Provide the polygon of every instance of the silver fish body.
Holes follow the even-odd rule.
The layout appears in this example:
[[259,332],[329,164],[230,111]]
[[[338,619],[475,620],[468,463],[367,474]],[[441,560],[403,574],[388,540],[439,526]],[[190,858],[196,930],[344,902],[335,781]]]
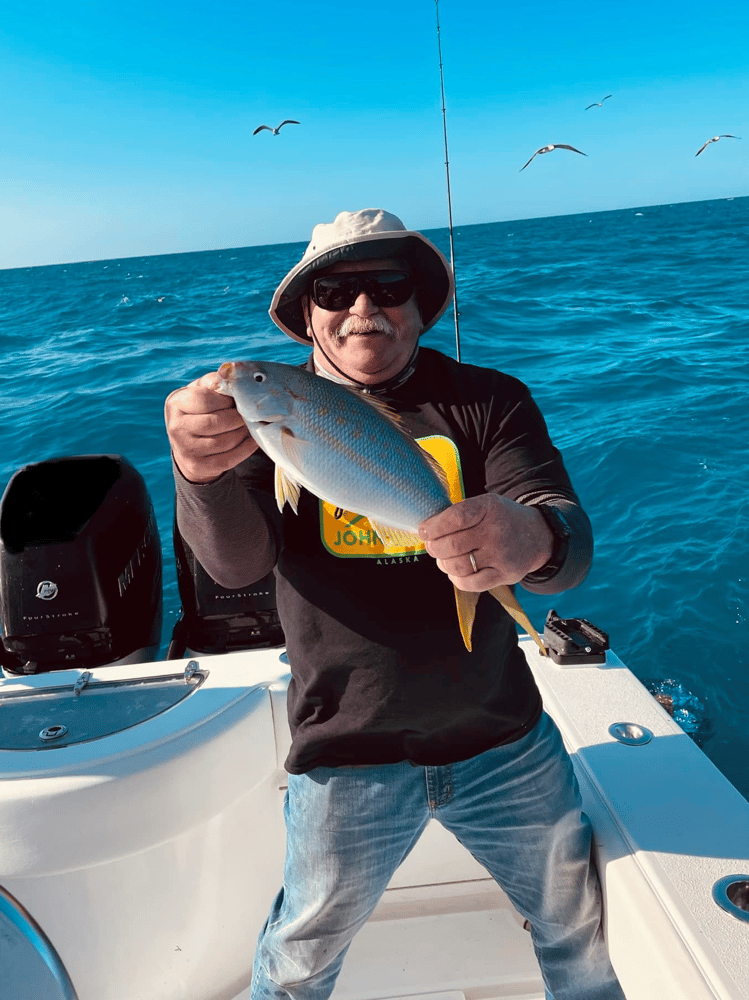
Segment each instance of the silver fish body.
[[432,459],[398,423],[398,417],[373,398],[297,367],[278,362],[231,362],[220,367],[221,390],[233,396],[238,410],[255,440],[287,477],[333,505],[362,514],[375,523],[414,533],[421,522],[450,506],[449,492]]
[[[276,498],[280,509],[288,501],[296,511],[300,485],[332,505],[365,516],[386,545],[418,541],[418,524],[452,505],[447,484],[439,464],[427,454],[401,426],[397,415],[378,400],[297,367],[277,362],[228,362],[219,369],[221,391],[233,396],[238,410],[255,440],[276,465]],[[545,656],[544,645],[510,588],[501,584],[488,591],[533,638]],[[471,634],[478,594],[454,589],[460,629],[467,649],[471,651]]]

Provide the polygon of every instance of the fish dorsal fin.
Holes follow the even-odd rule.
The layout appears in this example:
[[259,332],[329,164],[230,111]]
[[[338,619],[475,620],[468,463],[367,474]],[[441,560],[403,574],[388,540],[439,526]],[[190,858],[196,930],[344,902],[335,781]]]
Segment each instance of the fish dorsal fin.
[[301,489],[300,485],[280,466],[276,464],[275,475],[275,496],[279,511],[283,511],[284,504],[288,501],[295,514],[298,513],[298,506]]
[[[357,390],[349,389],[349,391],[356,392],[358,396],[393,424],[399,430],[417,444],[411,433],[406,427],[400,414],[387,403],[378,397],[367,394],[363,394]],[[425,457],[429,466],[437,477],[449,497],[449,485],[446,472],[437,460],[427,449],[420,445],[421,450]]]
[[[349,392],[353,393],[374,409],[402,433],[412,440],[415,444],[419,444],[405,425],[401,416],[391,405],[377,396],[372,396],[348,385],[343,387]],[[435,457],[425,448],[420,445],[429,466],[444,487],[448,497],[450,494],[450,489],[446,473]]]
[[387,419],[395,426],[410,437],[411,435],[406,429],[399,413],[393,409],[391,405],[378,397],[367,393],[364,393],[354,387],[344,386],[345,389],[355,395],[378,412],[379,414]]

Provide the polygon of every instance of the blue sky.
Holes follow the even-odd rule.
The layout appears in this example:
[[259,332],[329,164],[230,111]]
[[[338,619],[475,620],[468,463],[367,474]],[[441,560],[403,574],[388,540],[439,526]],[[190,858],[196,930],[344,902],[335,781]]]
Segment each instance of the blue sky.
[[[447,225],[443,136],[434,0],[385,0],[381,3],[200,0],[132,0],[129,4],[52,0],[6,7],[0,29],[0,268],[308,240],[312,226],[344,209],[378,206],[397,213],[413,229]],[[749,4],[742,2],[612,2],[439,0],[454,222],[459,225],[749,194]],[[519,169],[539,146],[563,141],[587,153],[585,158],[561,149],[536,158],[524,172]],[[277,136],[254,128],[298,118]],[[732,132],[742,139],[722,139],[694,157],[706,138]],[[584,108],[612,93],[601,108]]]

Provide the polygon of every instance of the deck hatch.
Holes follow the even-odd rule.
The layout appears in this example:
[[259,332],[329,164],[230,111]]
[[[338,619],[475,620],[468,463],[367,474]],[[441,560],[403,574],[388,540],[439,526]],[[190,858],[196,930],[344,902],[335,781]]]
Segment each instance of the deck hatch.
[[140,724],[168,710],[191,695],[201,685],[207,674],[191,662],[185,672],[123,680],[89,680],[85,686],[73,685],[0,692],[0,750],[21,751],[48,751],[105,737]]

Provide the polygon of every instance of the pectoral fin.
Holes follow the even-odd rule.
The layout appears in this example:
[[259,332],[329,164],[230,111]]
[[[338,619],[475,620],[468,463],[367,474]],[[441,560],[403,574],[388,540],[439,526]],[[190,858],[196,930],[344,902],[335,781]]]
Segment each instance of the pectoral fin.
[[462,591],[455,587],[455,597],[460,629],[463,640],[466,647],[469,653],[472,649],[471,634],[475,616],[475,612],[479,596],[479,593]]
[[543,643],[511,589],[505,585],[500,585],[489,591],[508,613],[534,640],[538,645],[542,655],[546,656],[546,650]]
[[283,511],[284,504],[288,501],[295,513],[298,513],[298,505],[301,489],[300,485],[287,474],[282,467],[276,465],[275,474],[275,495],[277,504],[280,511]]

